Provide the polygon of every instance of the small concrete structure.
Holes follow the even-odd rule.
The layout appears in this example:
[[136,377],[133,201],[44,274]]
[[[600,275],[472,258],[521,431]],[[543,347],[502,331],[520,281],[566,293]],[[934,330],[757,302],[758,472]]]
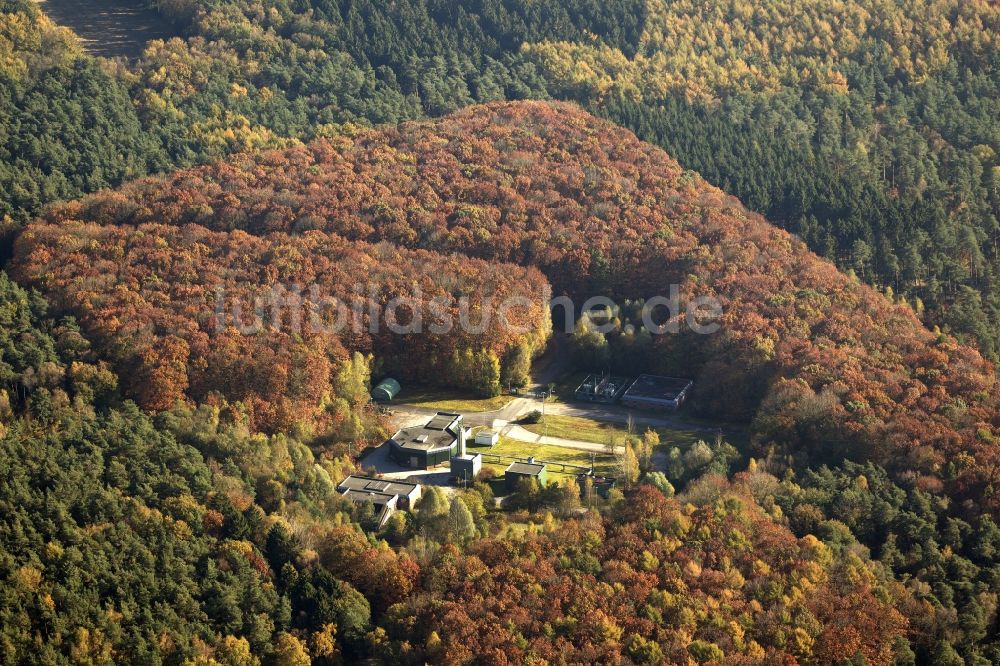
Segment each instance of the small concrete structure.
[[482,469],[482,454],[465,454],[456,456],[451,459],[451,474],[454,478],[464,482],[472,482],[477,478]]
[[484,446],[493,447],[499,442],[500,433],[494,430],[481,430],[476,434],[475,443],[478,446]]
[[535,478],[540,486],[544,487],[547,482],[547,473],[545,464],[535,463],[533,459],[529,459],[529,462],[517,462],[511,463],[505,471],[505,487],[508,492],[516,492],[522,480]]

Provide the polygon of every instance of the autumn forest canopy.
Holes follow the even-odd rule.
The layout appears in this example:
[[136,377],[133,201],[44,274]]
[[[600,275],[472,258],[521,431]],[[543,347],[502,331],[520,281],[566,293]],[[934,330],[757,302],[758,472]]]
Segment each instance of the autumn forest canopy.
[[[1000,8],[985,0],[695,1],[679,0],[397,0],[161,0],[142,4],[173,39],[149,41],[138,57],[100,58],[34,1],[0,0],[0,597],[0,663],[296,664],[615,663],[987,664],[1000,662],[1000,388],[1000,287]],[[704,441],[680,444],[653,430],[624,432],[614,459],[622,484],[600,498],[572,475],[521,485],[500,506],[491,476],[460,489],[425,485],[421,502],[382,521],[373,503],[351,503],[335,490],[398,425],[369,399],[374,382],[389,376],[486,401],[531,381],[531,362],[564,343],[571,372],[651,373],[695,380],[681,417],[701,425]],[[637,314],[676,285],[681,308],[702,298],[720,304],[719,331],[655,335]],[[372,314],[404,298],[406,319],[462,318],[507,299],[506,326],[398,333]],[[548,309],[548,293],[576,302],[603,295],[618,303],[609,331]],[[300,288],[364,306],[356,327],[320,327]],[[300,310],[269,311],[251,328],[255,303],[294,297]]]

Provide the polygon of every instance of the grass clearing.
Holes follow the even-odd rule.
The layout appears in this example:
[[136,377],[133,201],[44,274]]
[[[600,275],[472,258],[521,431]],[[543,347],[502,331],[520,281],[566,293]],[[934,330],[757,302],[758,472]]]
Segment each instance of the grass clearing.
[[[711,442],[716,438],[715,430],[721,427],[725,431],[724,439],[742,451],[749,450],[749,435],[745,428],[731,424],[725,424],[692,415],[689,409],[683,408],[676,418],[693,427],[689,428],[672,428],[666,427],[654,428],[660,435],[662,443],[684,448],[699,440]],[[549,429],[546,435],[603,444],[607,443],[607,437],[617,431],[626,432],[624,424],[599,422],[580,417],[566,416],[547,416]],[[550,401],[568,404],[574,403],[580,405],[575,399],[575,391],[588,376],[587,372],[578,372],[563,377],[555,383]],[[537,434],[542,434],[542,424],[522,426]],[[635,429],[637,433],[645,432],[646,426],[637,425]]]
[[[509,457],[524,458],[534,457],[536,460],[557,463],[571,464],[589,468],[593,457],[596,473],[603,475],[614,475],[616,464],[614,458],[605,453],[548,445],[541,445],[505,438],[501,438],[498,444],[491,448],[470,446],[469,451],[473,453],[496,454]],[[575,477],[581,470],[570,471],[562,470],[557,466],[550,466],[548,471],[550,476],[567,477]],[[500,463],[490,462],[484,459],[484,466],[491,468],[500,476],[511,461],[504,461]]]
[[[525,424],[521,426],[535,434],[599,444],[607,444],[610,438],[616,435],[624,435],[628,433],[626,424],[597,421],[581,417],[561,415],[546,415],[544,422],[535,424]],[[690,430],[661,427],[653,428],[660,436],[661,444],[686,448],[700,439],[710,440],[714,437],[713,433]],[[639,435],[646,431],[646,426],[636,425],[634,431]]]
[[444,388],[416,386],[403,388],[393,402],[409,404],[423,408],[464,413],[496,411],[504,408],[513,400],[514,396],[504,395],[488,398],[471,398],[457,390]]

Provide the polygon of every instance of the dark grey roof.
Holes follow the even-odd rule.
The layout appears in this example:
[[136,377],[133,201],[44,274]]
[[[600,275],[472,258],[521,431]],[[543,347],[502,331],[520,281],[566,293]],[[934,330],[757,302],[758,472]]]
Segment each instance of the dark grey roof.
[[674,401],[683,393],[691,388],[693,381],[685,379],[647,375],[642,375],[636,379],[625,393],[624,398],[635,398],[654,401]]
[[461,416],[457,413],[439,412],[425,426],[418,426],[401,429],[392,437],[392,441],[400,448],[405,449],[427,451],[448,448],[458,440]]
[[346,491],[359,492],[371,492],[391,495],[400,495],[407,496],[415,490],[420,484],[358,476],[349,476],[338,485],[338,491],[342,492]]
[[383,506],[395,499],[399,495],[374,492],[369,492],[351,489],[346,490],[342,495],[344,498],[357,503],[363,503],[370,500],[375,506]]
[[424,427],[430,430],[447,430],[461,415],[457,413],[445,412],[438,412]]
[[543,464],[530,463],[514,462],[506,469],[506,473],[511,473],[521,475],[536,476],[545,470],[546,466]]

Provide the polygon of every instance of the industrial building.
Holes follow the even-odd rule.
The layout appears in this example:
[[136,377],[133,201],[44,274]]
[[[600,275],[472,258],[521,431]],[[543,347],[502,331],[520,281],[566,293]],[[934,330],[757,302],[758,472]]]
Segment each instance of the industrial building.
[[371,502],[375,510],[376,524],[380,529],[386,523],[391,516],[396,511],[398,503],[398,496],[383,493],[348,490],[342,494],[342,497],[357,504],[363,504],[367,502]]
[[682,405],[693,387],[693,381],[686,379],[641,375],[628,388],[622,397],[621,404],[626,407],[645,410],[676,410]]
[[406,509],[412,509],[420,498],[422,490],[420,484],[352,475],[343,480],[337,487],[337,491],[343,494],[349,491],[360,492],[373,492],[387,494],[399,497],[399,508]]
[[535,478],[540,486],[544,487],[547,483],[547,472],[546,465],[534,462],[532,458],[527,462],[515,462],[510,464],[505,471],[505,487],[508,492],[516,492],[522,480]]
[[608,404],[615,404],[628,386],[628,378],[593,374],[587,377],[576,390],[575,398],[580,401]]
[[360,504],[371,501],[375,508],[378,526],[381,527],[397,509],[412,509],[421,496],[421,488],[420,484],[379,479],[357,476],[349,476],[338,485],[337,490],[347,500]]
[[588,500],[594,497],[587,497],[588,489],[588,483],[591,492],[605,499],[609,498],[610,491],[616,487],[618,481],[614,477],[600,476],[595,476],[588,474],[578,474],[577,479],[581,493],[581,499]]
[[387,443],[390,447],[390,456],[400,465],[416,469],[429,469],[449,462],[452,457],[465,453],[465,440],[466,434],[463,417],[459,413],[438,412],[426,425],[400,429]]

